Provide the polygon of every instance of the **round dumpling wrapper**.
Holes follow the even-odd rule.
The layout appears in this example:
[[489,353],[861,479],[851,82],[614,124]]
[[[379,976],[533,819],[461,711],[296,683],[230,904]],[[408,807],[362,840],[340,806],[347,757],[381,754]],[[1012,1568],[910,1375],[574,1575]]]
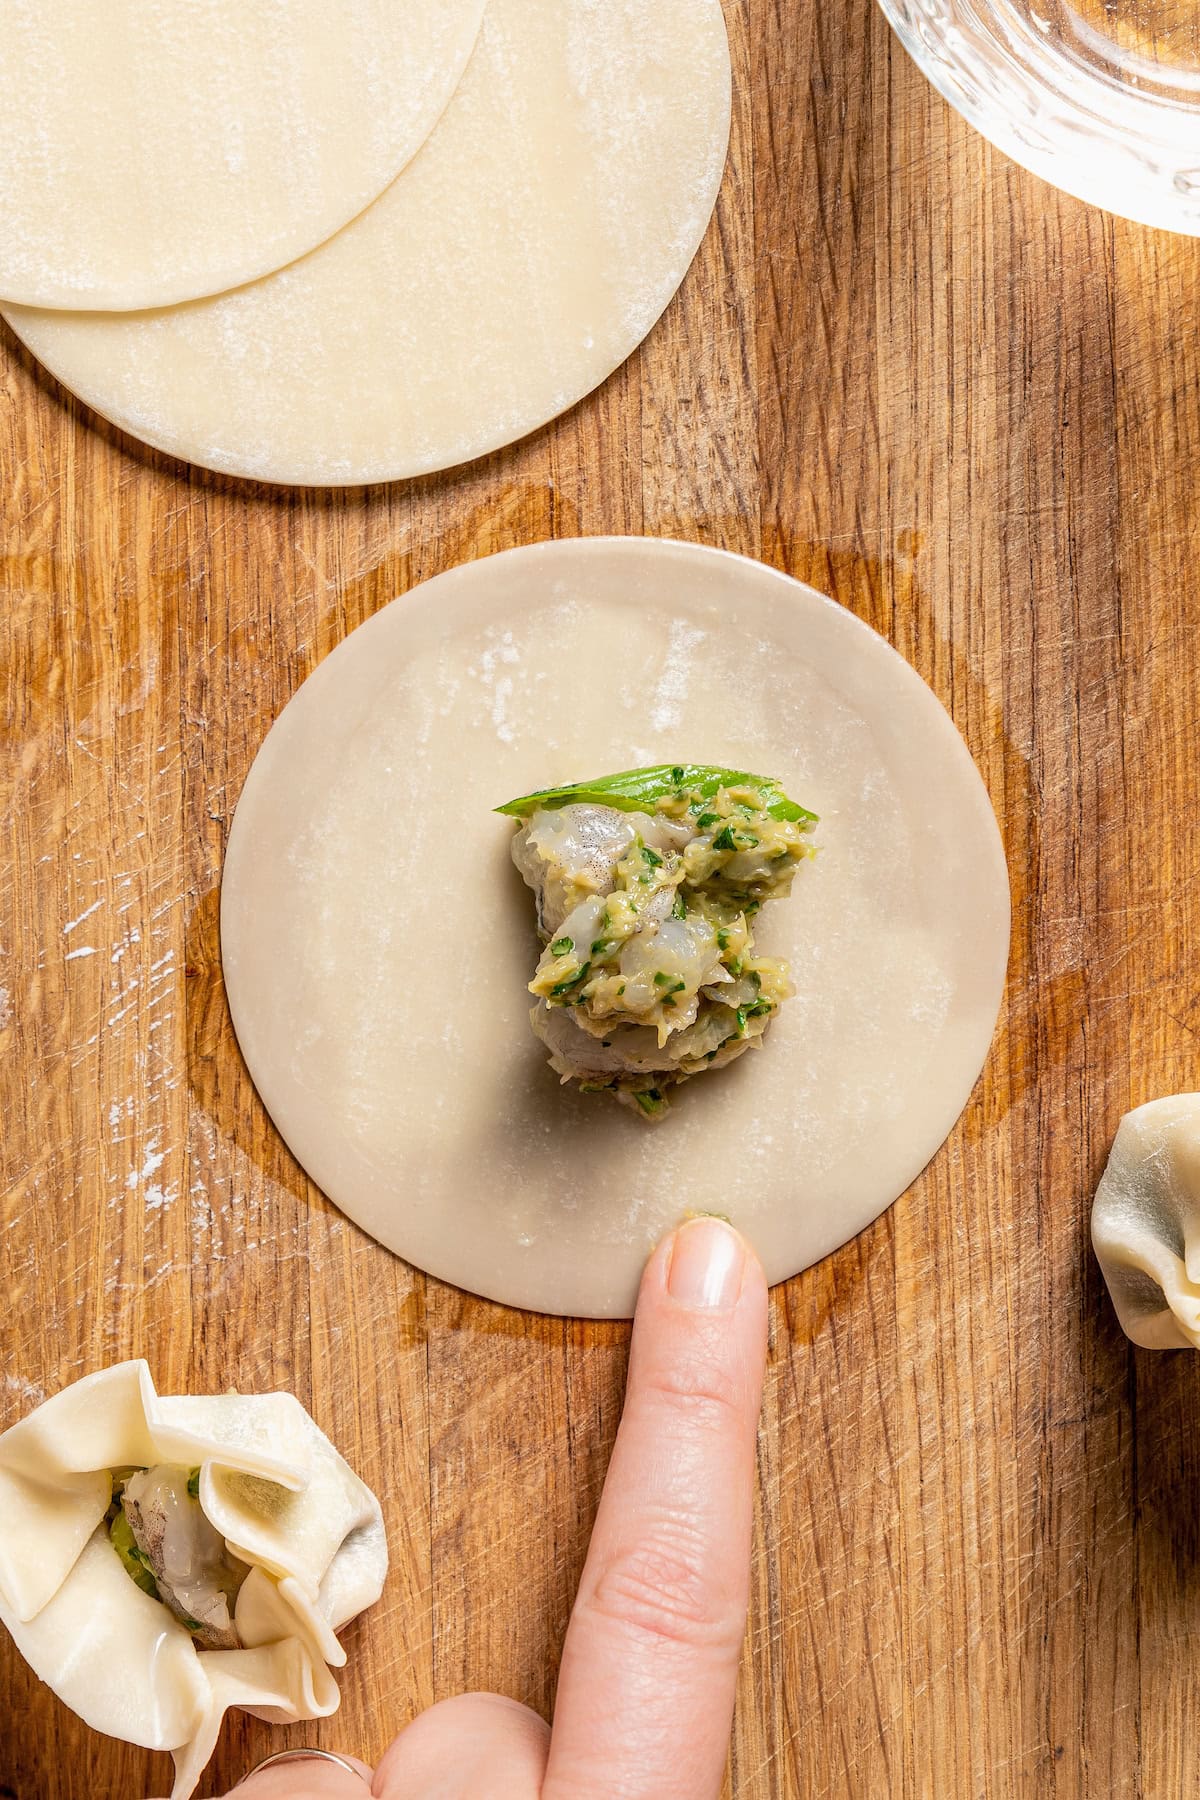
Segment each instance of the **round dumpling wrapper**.
[[376,198],[425,142],[462,74],[478,32],[484,0],[289,0],[285,6],[239,0],[6,0],[0,47],[0,298],[28,305],[75,309],[146,308],[218,293],[282,267],[326,240]]
[[730,120],[730,57],[719,0],[489,0],[474,56],[445,114],[420,154],[374,205],[314,254],[257,283],[192,306],[127,315],[67,314],[6,307],[4,317],[45,366],[99,413],[146,442],[210,469],[283,483],[339,485],[397,479],[451,466],[510,443],[575,403],[627,357],[655,323],[683,278],[709,221],[724,167]]
[[[986,791],[952,722],[926,685],[880,637],[829,600],[765,566],[696,546],[643,540],[596,539],[538,545],[465,565],[424,584],[355,631],[304,684],[272,729],[246,781],[231,833],[221,898],[223,965],[235,1027],[255,1083],[288,1144],[326,1194],[382,1242],[433,1274],[496,1300],[561,1314],[628,1315],[647,1252],[690,1209],[726,1213],[755,1243],[774,1282],[810,1265],[872,1221],[912,1181],[952,1127],[978,1075],[994,1028],[1008,951],[1009,901],[1003,850]],[[529,1027],[529,982],[538,953],[532,897],[509,860],[513,824],[491,810],[518,794],[631,766],[692,761],[758,771],[819,815],[817,857],[800,868],[791,896],[765,907],[755,941],[788,959],[797,988],[755,1053],[685,1084],[663,1122],[650,1127],[607,1097],[560,1087]]]

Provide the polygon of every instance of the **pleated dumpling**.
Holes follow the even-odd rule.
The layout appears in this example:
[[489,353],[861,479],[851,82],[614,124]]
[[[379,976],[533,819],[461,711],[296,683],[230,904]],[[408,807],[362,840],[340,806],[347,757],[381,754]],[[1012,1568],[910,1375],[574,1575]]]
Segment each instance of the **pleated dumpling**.
[[1185,1093],[1150,1102],[1128,1113],[1121,1121],[1091,1212],[1093,1244],[1123,1329],[1134,1342],[1149,1349],[1200,1347],[1200,1093]]
[[212,1751],[224,1712],[236,1706],[278,1723],[323,1717],[337,1710],[340,1695],[330,1670],[346,1662],[336,1631],[379,1597],[388,1563],[380,1504],[290,1393],[160,1398],[144,1361],[131,1361],[85,1378],[59,1393],[0,1436],[0,1619],[37,1675],[93,1728],[144,1747],[172,1752],[177,1768],[172,1800],[188,1800]]

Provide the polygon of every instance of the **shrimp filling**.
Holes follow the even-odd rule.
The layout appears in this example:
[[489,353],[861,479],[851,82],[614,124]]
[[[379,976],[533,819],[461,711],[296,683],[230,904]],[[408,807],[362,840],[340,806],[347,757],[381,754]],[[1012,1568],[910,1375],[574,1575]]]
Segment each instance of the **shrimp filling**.
[[539,931],[545,945],[529,990],[538,999],[530,1019],[561,1079],[591,1091],[605,1090],[649,1119],[662,1115],[670,1088],[756,1047],[783,1001],[793,992],[786,963],[755,950],[754,923],[764,904],[789,894],[796,870],[814,852],[809,836],[816,817],[786,799],[772,781],[721,770],[676,765],[669,769],[639,771],[512,803],[503,810],[524,818],[511,846],[514,862],[537,897]]
[[162,1463],[146,1469],[113,1470],[113,1496],[108,1515],[110,1541],[129,1576],[144,1592],[160,1600],[188,1630],[199,1649],[229,1649],[241,1646],[234,1618],[235,1600],[248,1570],[231,1552],[204,1512],[199,1501],[199,1471]]

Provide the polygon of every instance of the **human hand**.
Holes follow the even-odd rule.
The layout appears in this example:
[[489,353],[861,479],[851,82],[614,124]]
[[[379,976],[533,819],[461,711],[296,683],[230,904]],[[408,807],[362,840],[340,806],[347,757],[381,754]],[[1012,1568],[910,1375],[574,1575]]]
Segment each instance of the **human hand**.
[[632,1800],[714,1800],[722,1784],[748,1598],[756,1435],[766,1344],[766,1285],[757,1257],[734,1231],[719,1220],[704,1218],[686,1224],[655,1251],[643,1276],[635,1319],[625,1406],[565,1644],[552,1729],[532,1710],[495,1694],[459,1695],[433,1706],[399,1734],[376,1769],[292,1758],[253,1774],[236,1789],[236,1800]]

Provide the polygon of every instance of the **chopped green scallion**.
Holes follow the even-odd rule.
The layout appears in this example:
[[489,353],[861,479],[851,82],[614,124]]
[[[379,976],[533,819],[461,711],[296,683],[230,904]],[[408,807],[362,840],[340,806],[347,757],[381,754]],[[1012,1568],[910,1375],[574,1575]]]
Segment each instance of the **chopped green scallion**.
[[648,1115],[652,1116],[662,1111],[664,1103],[661,1093],[656,1089],[635,1092],[634,1099],[641,1110]]
[[135,1540],[132,1529],[124,1510],[120,1509],[116,1513],[109,1530],[110,1541],[126,1572],[141,1590],[154,1598],[158,1598],[158,1589],[155,1578]]
[[578,971],[551,987],[551,997],[558,997],[581,985],[587,979],[590,969],[590,963],[586,963]]

